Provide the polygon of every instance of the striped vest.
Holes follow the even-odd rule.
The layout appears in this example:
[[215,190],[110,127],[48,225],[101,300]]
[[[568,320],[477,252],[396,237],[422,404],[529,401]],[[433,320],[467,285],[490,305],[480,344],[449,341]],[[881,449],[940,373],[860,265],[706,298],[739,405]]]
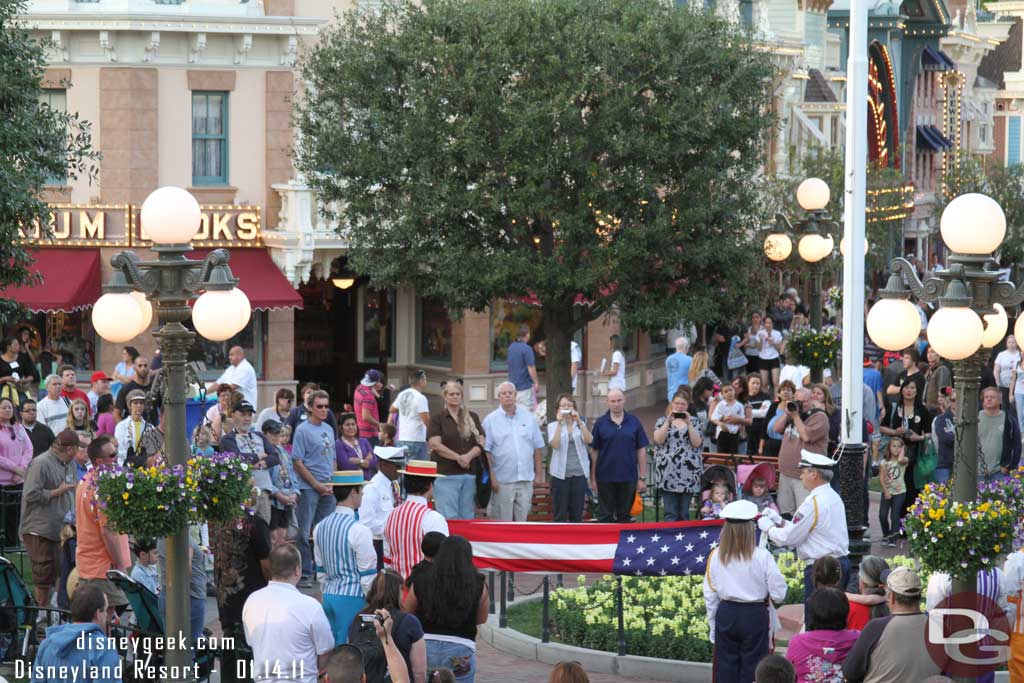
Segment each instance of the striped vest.
[[361,576],[355,551],[349,541],[349,530],[358,523],[354,516],[335,512],[319,523],[314,531],[314,542],[319,551],[324,567],[318,567],[318,572],[324,573],[323,594],[353,597],[363,597],[364,593],[360,580]]
[[392,568],[401,574],[403,578],[408,578],[414,566],[423,559],[421,544],[424,535],[422,521],[429,509],[426,505],[407,500],[390,512],[386,521],[383,536],[389,553],[384,559],[385,566]]

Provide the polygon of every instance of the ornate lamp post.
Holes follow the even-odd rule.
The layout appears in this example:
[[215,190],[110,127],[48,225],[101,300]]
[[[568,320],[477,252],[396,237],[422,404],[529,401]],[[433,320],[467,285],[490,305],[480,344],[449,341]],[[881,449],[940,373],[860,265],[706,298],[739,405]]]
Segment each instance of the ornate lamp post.
[[[820,332],[822,325],[821,279],[824,269],[824,259],[832,253],[834,246],[833,234],[839,231],[838,224],[827,219],[825,210],[830,198],[830,191],[827,184],[819,178],[808,178],[799,185],[796,193],[798,203],[808,216],[798,224],[802,234],[796,247],[801,259],[811,265],[812,295],[810,314],[810,326]],[[771,260],[779,262],[788,258],[792,251],[793,228],[788,218],[780,213],[775,216],[778,229],[767,236],[764,243],[765,254]],[[818,382],[822,381],[822,369],[812,368],[812,381]]]
[[[874,342],[885,349],[896,351],[909,347],[918,339],[921,326],[918,311],[908,299],[911,292],[921,301],[940,304],[927,329],[928,342],[939,355],[954,362],[955,385],[961,409],[957,414],[952,494],[955,501],[970,502],[977,497],[978,406],[981,368],[990,351],[1005,335],[1008,325],[1005,309],[1024,302],[1024,289],[1017,289],[1011,282],[998,282],[997,262],[992,256],[1002,242],[1006,231],[1006,221],[1002,210],[993,199],[981,194],[965,194],[953,200],[942,214],[940,229],[943,240],[952,253],[949,259],[949,268],[922,282],[909,262],[899,257],[891,263],[893,273],[867,317],[868,332]],[[954,581],[953,593],[974,591],[974,581]],[[1024,333],[1024,316],[1020,316],[1014,332]]]
[[[200,224],[200,207],[186,190],[166,186],[151,193],[141,208],[141,221],[159,256],[155,261],[144,262],[132,251],[121,252],[112,258],[114,273],[93,310],[92,321],[97,333],[106,340],[117,343],[125,342],[146,331],[153,314],[153,301],[157,318],[163,326],[153,335],[159,340],[163,361],[162,374],[166,384],[163,405],[166,430],[164,454],[169,465],[184,465],[188,457],[185,405],[186,397],[185,373],[188,350],[196,335],[182,324],[189,316],[200,335],[214,341],[223,341],[240,332],[248,322],[251,310],[247,296],[235,287],[237,282],[228,267],[229,253],[222,249],[214,250],[202,261],[187,260],[186,255]],[[167,601],[165,626],[167,637],[188,636],[190,620],[188,543],[186,530],[167,540]],[[167,649],[166,664],[181,671],[192,662],[189,650]],[[188,302],[199,295],[191,309]]]

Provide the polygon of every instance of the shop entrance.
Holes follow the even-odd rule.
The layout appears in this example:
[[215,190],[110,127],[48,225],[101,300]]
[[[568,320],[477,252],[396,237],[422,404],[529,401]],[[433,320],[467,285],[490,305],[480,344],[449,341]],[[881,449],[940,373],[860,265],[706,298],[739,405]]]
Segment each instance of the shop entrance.
[[[390,327],[387,318],[378,313],[383,299],[384,311],[390,311],[386,294],[367,289],[357,280],[344,289],[338,287],[329,279],[312,279],[298,289],[303,299],[303,308],[295,312],[295,373],[300,385],[305,382],[315,382],[330,394],[332,409],[337,412],[353,402],[354,391],[367,370],[372,367],[387,373],[387,354],[381,357],[379,339],[384,336],[386,346],[391,337],[379,334],[379,330]],[[382,416],[389,398],[385,395],[382,401]]]

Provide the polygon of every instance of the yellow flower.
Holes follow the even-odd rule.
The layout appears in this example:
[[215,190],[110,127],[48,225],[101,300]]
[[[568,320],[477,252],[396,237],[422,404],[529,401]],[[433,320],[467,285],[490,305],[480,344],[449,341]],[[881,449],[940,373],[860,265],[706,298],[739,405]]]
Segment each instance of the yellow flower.
[[129,498],[129,493],[126,492],[122,494],[122,496],[123,500],[127,501]]
[[219,501],[218,497],[212,497],[212,502],[216,504],[216,503],[220,502]]
[[995,544],[997,545],[994,545],[994,551],[997,553],[1001,552],[1001,547],[999,544]]

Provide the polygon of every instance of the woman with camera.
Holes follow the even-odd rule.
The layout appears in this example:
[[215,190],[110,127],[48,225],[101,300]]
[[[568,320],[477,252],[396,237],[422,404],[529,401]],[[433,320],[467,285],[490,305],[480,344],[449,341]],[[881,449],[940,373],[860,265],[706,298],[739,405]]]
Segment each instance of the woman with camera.
[[689,389],[681,386],[676,392],[664,416],[657,420],[652,438],[657,447],[655,454],[655,465],[657,469],[659,486],[664,507],[664,521],[688,521],[692,497],[700,492],[703,462],[702,455],[703,438],[702,433],[703,423],[700,417],[689,412]]
[[900,514],[903,518],[916,499],[919,490],[914,481],[914,471],[917,461],[923,450],[925,440],[931,435],[931,415],[923,403],[918,383],[907,379],[899,390],[899,400],[893,402],[885,417],[880,429],[883,435],[890,437],[897,436],[903,439],[906,447],[905,452],[909,463],[905,470],[906,496]]
[[590,461],[587,446],[593,441],[593,436],[578,413],[575,400],[568,394],[561,394],[558,399],[557,420],[548,424],[547,429],[549,444],[552,450],[550,466],[552,498],[555,522],[582,522],[587,490],[587,481],[590,471]]
[[391,616],[393,625],[391,635],[404,660],[413,681],[424,681],[426,674],[426,645],[423,628],[417,616],[401,610],[401,597],[403,582],[401,575],[391,569],[381,569],[374,580],[367,597],[367,604],[349,627],[348,643],[358,646],[364,653],[364,668],[367,683],[386,683],[388,670],[383,648],[378,648],[377,637],[373,623],[379,610],[386,610]]

